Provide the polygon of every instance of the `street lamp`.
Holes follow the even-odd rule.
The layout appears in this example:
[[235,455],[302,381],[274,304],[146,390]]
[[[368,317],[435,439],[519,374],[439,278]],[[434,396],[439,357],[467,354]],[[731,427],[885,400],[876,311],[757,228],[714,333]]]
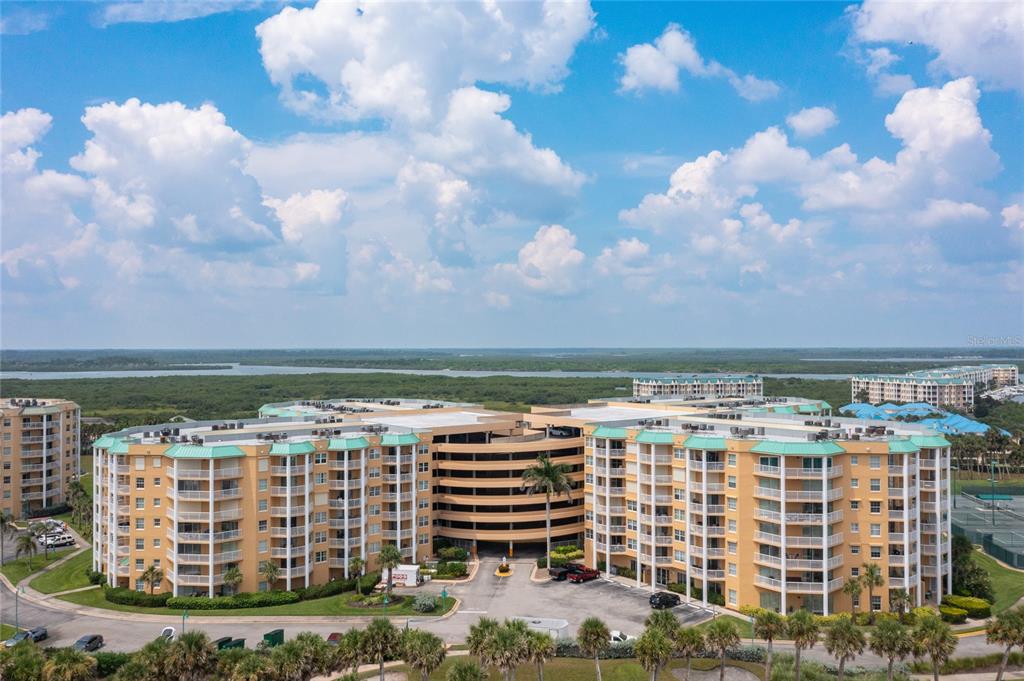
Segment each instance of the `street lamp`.
[[991,478],[990,476],[991,489],[990,502],[992,510],[992,523],[994,527],[996,524],[996,498],[995,489],[996,485],[995,468],[995,459],[993,458],[990,462],[990,470]]

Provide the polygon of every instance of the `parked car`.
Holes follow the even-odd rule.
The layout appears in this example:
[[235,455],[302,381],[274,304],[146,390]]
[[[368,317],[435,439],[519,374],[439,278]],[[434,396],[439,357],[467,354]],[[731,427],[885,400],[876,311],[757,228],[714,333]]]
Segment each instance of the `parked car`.
[[679,595],[671,592],[658,592],[651,595],[649,601],[652,608],[659,609],[671,608],[679,605],[681,599]]
[[48,630],[44,627],[36,627],[29,630],[28,633],[31,639],[35,642],[40,642],[48,638]]
[[82,652],[89,652],[97,650],[102,647],[104,643],[102,635],[94,634],[81,636],[73,645],[73,649]]
[[335,646],[339,645],[344,635],[339,632],[333,632],[329,634],[326,640],[329,645]]
[[609,639],[610,643],[620,643],[635,640],[636,637],[629,635],[617,630],[612,630],[610,633],[610,637]]
[[75,544],[75,539],[70,533],[62,533],[60,534],[49,534],[45,535],[39,540],[40,544],[50,548],[73,545]]
[[8,648],[14,647],[19,643],[26,640],[30,640],[30,636],[28,630],[23,630],[16,633],[11,637],[4,641],[4,646]]
[[596,579],[600,576],[600,572],[598,570],[583,566],[582,566],[577,570],[570,573],[567,576],[568,581],[575,583],[581,583],[595,579]]
[[567,579],[568,575],[579,570],[583,566],[573,563],[569,563],[560,567],[553,567],[548,570],[550,578],[555,581],[563,581]]
[[162,638],[170,642],[174,640],[176,636],[176,631],[174,627],[169,626],[163,628],[160,634],[160,638]]

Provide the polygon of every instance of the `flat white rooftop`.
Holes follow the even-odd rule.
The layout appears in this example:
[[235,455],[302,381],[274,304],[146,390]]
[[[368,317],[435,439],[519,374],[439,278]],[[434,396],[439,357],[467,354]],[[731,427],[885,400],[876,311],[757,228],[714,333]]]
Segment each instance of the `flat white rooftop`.
[[466,411],[444,412],[426,410],[406,415],[397,415],[363,418],[363,422],[414,429],[428,429],[440,427],[471,425],[481,423],[485,419],[493,419],[495,414],[480,412]]
[[[571,417],[585,420],[591,422],[603,422],[660,417],[664,418],[676,415],[677,412],[662,409],[636,408],[617,406],[601,406],[597,407],[578,407],[570,410]],[[686,413],[686,409],[680,409],[679,414]]]

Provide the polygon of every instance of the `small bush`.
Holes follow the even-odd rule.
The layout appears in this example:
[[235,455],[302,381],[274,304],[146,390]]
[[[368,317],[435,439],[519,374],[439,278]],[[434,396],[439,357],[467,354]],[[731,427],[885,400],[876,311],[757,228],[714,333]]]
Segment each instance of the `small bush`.
[[946,622],[953,624],[959,624],[965,622],[967,618],[967,611],[960,608],[942,605],[939,609],[941,619]]
[[130,653],[114,652],[106,652],[101,651],[93,653],[97,662],[96,675],[101,678],[109,677],[116,673],[119,669],[130,661],[132,656]]
[[360,594],[365,595],[370,594],[378,583],[380,582],[380,572],[363,575],[358,581],[357,588]]
[[872,613],[866,612],[860,612],[856,614],[854,619],[856,624],[860,626],[869,626],[872,622]]
[[668,590],[674,593],[681,594],[686,594],[686,583],[672,583],[668,585]]
[[435,576],[440,579],[454,579],[463,577],[467,575],[468,571],[466,564],[462,562],[444,562],[438,563]]
[[174,597],[167,600],[167,607],[175,609],[202,610],[218,610],[276,606],[299,602],[300,598],[298,593],[286,591],[269,591],[254,593],[241,593],[230,596],[215,597],[195,596]]
[[421,594],[416,596],[413,602],[412,607],[415,611],[423,613],[432,612],[436,607],[436,602],[435,597],[429,594]]
[[965,610],[968,618],[975,619],[984,619],[991,616],[991,604],[984,599],[966,596],[945,595],[942,600],[942,604],[950,607]]
[[637,573],[633,569],[626,567],[618,567],[616,574],[623,577],[627,579],[635,579]]
[[104,591],[105,599],[109,602],[117,604],[138,607],[166,607],[168,601],[172,595],[171,593],[151,594],[145,592],[141,592],[121,587],[106,587]]
[[97,585],[101,585],[105,583],[106,579],[105,575],[101,572],[89,568],[84,571],[90,584]]
[[[571,561],[560,556],[552,555],[550,563],[551,563],[551,567],[555,568],[562,567]],[[537,564],[538,568],[544,568],[548,566],[548,562],[546,557],[541,557],[537,559]]]
[[[626,641],[612,643],[607,650],[603,651],[599,656],[602,659],[621,659],[634,657],[634,641]],[[583,655],[574,639],[559,639],[555,641],[557,657],[583,658],[588,656]]]
[[722,593],[713,591],[708,593],[708,602],[715,605],[721,606],[725,606],[725,599]]
[[303,588],[299,588],[294,590],[298,595],[300,601],[305,601],[334,596],[347,592],[355,591],[356,586],[356,579],[343,579],[330,581],[326,583]]
[[466,561],[469,555],[467,551],[464,548],[456,546],[450,546],[441,549],[436,552],[441,561]]

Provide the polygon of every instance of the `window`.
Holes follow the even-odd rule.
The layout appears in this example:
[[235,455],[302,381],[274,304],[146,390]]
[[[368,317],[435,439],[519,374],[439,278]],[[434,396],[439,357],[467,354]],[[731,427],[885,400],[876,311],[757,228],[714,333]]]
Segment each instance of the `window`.
[[732,532],[732,533],[736,532],[737,526],[736,520],[732,519],[728,519],[728,532]]
[[631,518],[627,518],[626,524],[627,530],[634,531],[636,530],[637,526],[636,520]]
[[327,452],[315,452],[314,464],[323,464],[327,463]]
[[137,497],[135,500],[135,506],[136,510],[141,510],[145,508],[145,498]]
[[870,535],[873,537],[878,537],[881,535],[881,531],[880,524],[876,523],[872,523],[870,526]]
[[859,533],[859,523],[853,521],[850,525],[850,531],[853,533]]
[[145,546],[145,540],[142,538],[136,538],[135,541],[135,549],[138,550],[144,550]]
[[876,455],[869,456],[869,467],[874,470],[877,470],[881,468],[880,456]]
[[145,466],[145,461],[144,457],[134,457],[135,470],[144,470]]
[[371,448],[369,452],[369,459],[376,459],[380,458],[381,453],[379,448]]
[[158,549],[160,548],[161,544],[161,539],[159,538],[154,538],[153,541],[153,548]]
[[429,523],[429,518],[426,516],[419,516],[417,519],[417,525],[420,527],[426,527]]
[[870,490],[873,492],[880,492],[880,479],[870,479]]
[[859,486],[859,479],[857,478],[851,478],[850,481],[850,487],[855,489],[860,487]]
[[631,550],[635,550],[636,548],[636,543],[635,539],[629,538],[627,536],[627,548]]
[[138,558],[135,561],[135,571],[145,571],[144,559]]
[[160,528],[161,526],[161,518],[157,517],[153,519],[153,527],[156,528]]
[[380,527],[381,527],[379,523],[374,523],[369,525],[369,534],[373,535],[380,533]]
[[135,521],[135,527],[137,530],[141,530],[145,529],[145,519],[143,518],[136,518]]
[[268,509],[268,501],[265,499],[259,499],[258,502],[258,512],[266,512]]
[[733,589],[728,589],[728,596],[729,602],[732,606],[737,604],[737,592]]
[[257,465],[258,472],[267,472],[269,469],[269,459],[265,458],[260,458]]
[[323,531],[318,531],[314,533],[314,543],[321,543],[327,541],[327,533]]
[[161,479],[160,477],[156,477],[153,479],[153,483],[154,487],[160,487],[161,485]]
[[728,466],[732,467],[736,467],[736,461],[737,461],[735,453],[727,453],[727,460]]
[[135,590],[138,592],[144,592],[146,587],[145,581],[141,578],[137,578],[135,582]]
[[873,612],[877,612],[881,611],[881,595],[875,595],[871,597],[871,609]]
[[674,541],[684,542],[686,541],[685,536],[685,532],[680,529],[673,529],[674,537]]
[[162,458],[158,456],[152,458],[152,467],[155,468],[160,468],[162,465]]
[[269,591],[268,590],[268,583],[265,581],[260,581],[258,584],[258,591],[263,592]]
[[426,498],[421,498],[417,500],[417,507],[420,509],[425,509],[429,507],[429,502]]
[[372,487],[368,488],[368,496],[373,497],[380,496],[381,492],[381,488],[379,487]]
[[429,471],[429,462],[419,462],[417,465],[417,469],[419,473],[424,473]]
[[681,488],[673,488],[673,494],[674,500],[681,501],[685,501],[685,490]]
[[685,459],[685,449],[675,448],[673,450],[673,457],[676,459]]
[[368,508],[368,514],[373,516],[380,515],[381,511],[381,504],[371,504]]
[[635,511],[637,508],[636,501],[631,499],[627,499],[626,506],[628,511]]
[[135,481],[135,487],[137,490],[141,490],[145,488],[144,482],[144,478],[136,478]]
[[851,455],[850,458],[850,464],[851,466],[855,466],[859,464],[859,459],[858,455]]
[[737,542],[729,541],[727,544],[727,550],[729,554],[735,555],[737,551]]
[[258,553],[266,553],[267,551],[268,544],[267,540],[258,540]]
[[315,484],[325,484],[327,481],[327,472],[317,472],[315,475]]
[[737,480],[736,476],[728,476],[728,488],[732,489],[736,489],[737,485]]
[[731,576],[736,576],[737,574],[737,568],[735,563],[730,562],[729,564],[728,562],[728,574]]
[[852,567],[851,570],[851,576],[855,578],[859,576],[860,572],[860,568],[858,567]]
[[267,491],[268,487],[268,480],[264,478],[258,480],[258,491]]
[[685,521],[685,511],[681,509],[673,509],[673,519],[677,521]]
[[876,500],[872,500],[874,501],[870,501],[870,514],[879,514],[881,511],[881,502]]
[[326,562],[327,558],[327,551],[317,551],[314,555],[314,563],[322,563]]
[[158,496],[153,499],[153,506],[156,507],[160,507],[161,505],[161,500]]
[[429,488],[429,480],[419,480],[417,484],[417,489],[420,491],[427,491]]
[[266,532],[268,528],[268,522],[266,519],[258,520],[258,532]]
[[851,500],[850,504],[851,510],[855,511],[859,510],[859,500]]
[[728,497],[727,500],[727,505],[729,510],[733,511],[737,510],[737,499],[734,497]]
[[870,549],[870,555],[872,559],[881,559],[881,547],[877,546],[872,546]]
[[860,553],[860,546],[858,545],[852,545],[851,544],[850,549],[851,554],[855,555],[859,555]]
[[421,545],[429,544],[429,535],[425,533],[418,534],[417,543]]
[[327,513],[324,511],[317,511],[314,515],[314,523],[318,524],[327,522]]
[[685,552],[681,550],[676,550],[673,554],[673,560],[681,563],[685,562]]

